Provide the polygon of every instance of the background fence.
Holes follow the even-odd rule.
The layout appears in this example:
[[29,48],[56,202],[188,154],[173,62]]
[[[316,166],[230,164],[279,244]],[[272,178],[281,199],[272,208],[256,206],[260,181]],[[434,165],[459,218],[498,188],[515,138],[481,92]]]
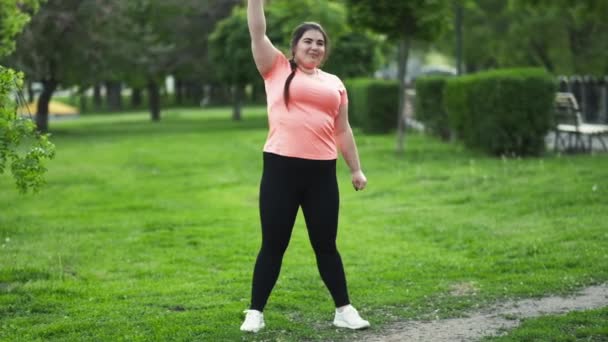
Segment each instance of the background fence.
[[574,75],[576,76],[559,76],[559,90],[573,93],[578,102],[585,121],[593,123],[608,123],[608,74],[602,77],[582,76]]

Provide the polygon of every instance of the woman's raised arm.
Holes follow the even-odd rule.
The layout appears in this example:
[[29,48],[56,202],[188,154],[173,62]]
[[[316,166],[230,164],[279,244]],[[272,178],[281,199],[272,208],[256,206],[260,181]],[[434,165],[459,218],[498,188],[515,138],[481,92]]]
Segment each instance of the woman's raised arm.
[[279,51],[275,48],[269,39],[266,34],[266,21],[264,13],[264,0],[248,0],[247,16],[248,22],[248,26],[251,38],[252,46],[252,51],[255,63],[259,72],[263,75],[267,73],[271,68]]

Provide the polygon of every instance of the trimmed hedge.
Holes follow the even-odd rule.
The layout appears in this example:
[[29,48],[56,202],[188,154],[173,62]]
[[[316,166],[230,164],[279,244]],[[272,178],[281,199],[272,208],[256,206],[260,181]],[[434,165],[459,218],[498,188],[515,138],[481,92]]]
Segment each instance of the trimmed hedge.
[[444,91],[444,103],[451,126],[467,147],[482,150],[495,155],[540,155],[545,149],[545,137],[552,125],[552,106],[557,86],[552,76],[542,69],[527,68],[525,69],[503,69],[448,79]]
[[371,133],[385,133],[396,128],[397,119],[399,84],[395,81],[362,78],[346,80],[345,83],[348,93],[349,101],[349,120],[352,125],[361,128],[364,132]]
[[431,76],[418,78],[415,86],[416,90],[415,111],[416,119],[420,121],[425,125],[425,129],[432,134],[438,136],[444,140],[449,140],[451,135],[450,130],[450,125],[446,110],[444,109],[443,98],[444,87],[447,80],[446,77]]

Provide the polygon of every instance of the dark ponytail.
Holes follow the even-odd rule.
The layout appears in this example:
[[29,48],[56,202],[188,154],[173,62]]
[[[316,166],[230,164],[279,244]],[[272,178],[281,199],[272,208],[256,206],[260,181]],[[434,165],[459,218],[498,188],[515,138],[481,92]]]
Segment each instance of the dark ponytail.
[[291,69],[291,73],[290,74],[287,78],[285,82],[284,89],[284,101],[287,108],[288,108],[289,100],[290,95],[289,92],[290,85],[295,75],[296,69],[297,69],[297,65],[293,57],[289,61]]
[[329,43],[328,38],[326,33],[320,24],[313,22],[305,22],[297,27],[294,31],[292,35],[291,47],[292,51],[292,57],[289,61],[291,69],[291,73],[287,78],[285,82],[284,89],[284,103],[288,109],[290,96],[289,91],[290,85],[295,75],[297,69],[297,65],[295,61],[294,51],[297,44],[304,34],[306,32],[309,30],[316,30],[320,32],[323,36],[325,41],[326,50],[325,59],[329,53]]

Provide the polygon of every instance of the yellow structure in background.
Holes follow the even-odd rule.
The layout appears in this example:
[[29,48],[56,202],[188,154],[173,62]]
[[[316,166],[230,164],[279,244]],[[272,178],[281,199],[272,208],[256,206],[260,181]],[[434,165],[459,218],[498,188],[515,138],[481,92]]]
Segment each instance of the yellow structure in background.
[[[61,102],[55,101],[51,101],[49,104],[49,115],[61,117],[66,116],[73,116],[79,114],[78,108],[71,106]],[[35,116],[37,111],[37,101],[30,103],[26,106],[20,106],[18,110],[18,114],[27,116],[30,115]]]

